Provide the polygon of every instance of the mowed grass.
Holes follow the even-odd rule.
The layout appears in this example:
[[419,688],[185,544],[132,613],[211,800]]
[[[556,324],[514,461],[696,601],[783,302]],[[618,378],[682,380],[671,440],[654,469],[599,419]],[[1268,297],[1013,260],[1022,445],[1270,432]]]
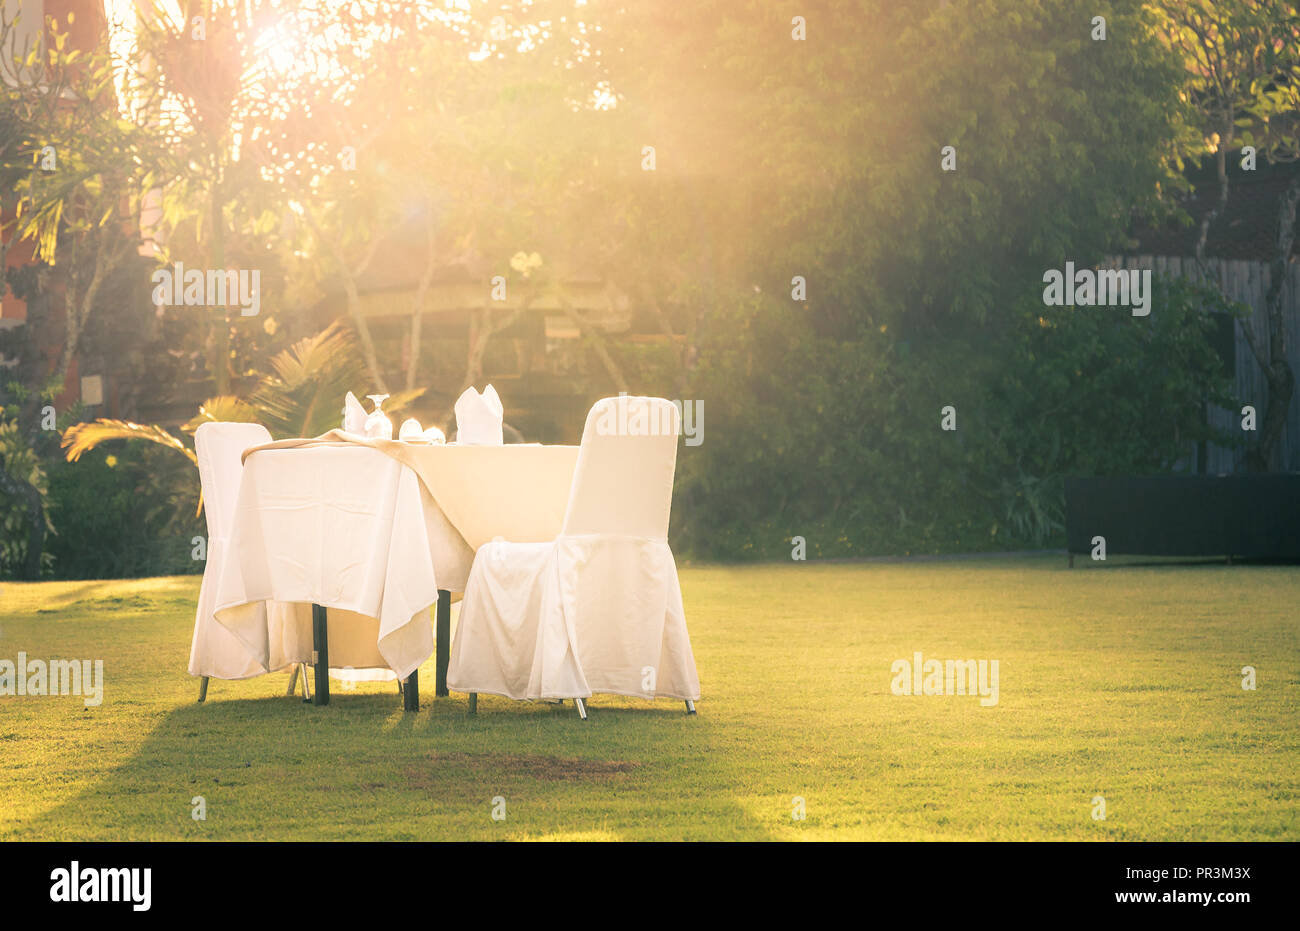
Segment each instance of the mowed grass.
[[[678,704],[596,696],[585,724],[571,708],[483,697],[473,718],[462,694],[434,700],[432,662],[422,668],[422,709],[405,715],[392,683],[358,685],[319,709],[284,696],[287,674],[212,684],[206,705],[196,704],[196,681],[185,674],[198,578],[0,585],[0,658],[103,658],[106,682],[104,704],[87,709],[79,697],[0,697],[0,840],[241,839],[698,839],[1295,840],[1300,838],[1300,645],[1300,569],[1282,566],[1090,564],[1068,571],[1063,555],[930,561],[682,568],[685,603],[704,694],[695,718]],[[983,708],[976,697],[902,697],[891,694],[891,663],[919,651],[935,659],[998,659],[1000,702]],[[1241,669],[1257,668],[1258,689],[1243,691]],[[206,799],[206,821],[191,818],[193,797]],[[1105,820],[1093,819],[1095,795],[1105,798]],[[792,818],[795,796],[804,799],[806,820]],[[494,799],[504,799],[506,819],[493,821]]]

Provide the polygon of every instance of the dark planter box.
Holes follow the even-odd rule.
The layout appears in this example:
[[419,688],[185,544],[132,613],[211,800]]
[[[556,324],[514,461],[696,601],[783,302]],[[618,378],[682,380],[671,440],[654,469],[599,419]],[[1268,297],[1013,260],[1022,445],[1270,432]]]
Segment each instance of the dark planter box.
[[1107,554],[1192,556],[1265,557],[1300,557],[1300,473],[1204,476],[1177,476],[1066,478],[1065,483],[1067,542],[1069,553],[1091,553],[1093,536],[1104,536]]

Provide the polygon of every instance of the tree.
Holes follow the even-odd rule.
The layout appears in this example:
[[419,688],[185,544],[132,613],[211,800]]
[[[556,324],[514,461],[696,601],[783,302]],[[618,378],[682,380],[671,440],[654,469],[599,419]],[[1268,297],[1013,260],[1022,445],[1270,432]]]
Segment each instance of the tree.
[[[810,328],[848,340],[884,324],[901,338],[990,335],[1012,289],[1035,287],[1045,267],[1098,260],[1119,242],[1134,211],[1155,208],[1158,186],[1172,178],[1163,158],[1177,123],[1174,58],[1150,40],[1148,18],[1104,3],[1086,12],[1063,0],[917,6],[869,0],[794,8],[745,0],[708,0],[687,6],[641,5],[595,0],[592,14],[604,28],[605,67],[618,100],[625,152],[656,145],[659,166],[644,174],[629,207],[616,263],[649,283],[659,271],[662,303],[688,302],[701,281],[788,298],[795,275],[806,279],[809,296],[801,308]],[[1111,39],[1091,41],[1091,17],[1106,15]],[[946,146],[955,150],[956,171],[940,169]],[[806,40],[792,36],[794,12],[806,22]]]
[[[319,82],[306,89],[299,111],[313,113],[313,120],[286,121],[281,138],[266,146],[272,165],[291,165],[277,150],[306,153],[287,170],[276,169],[292,196],[299,234],[292,244],[307,279],[337,279],[376,384],[386,384],[385,366],[371,346],[358,282],[376,256],[408,236],[416,242],[415,291],[403,380],[408,390],[417,384],[426,305],[435,273],[452,266],[463,266],[482,279],[482,306],[470,308],[470,332],[466,344],[463,386],[481,378],[483,358],[493,337],[521,323],[535,298],[553,288],[568,254],[565,235],[583,224],[567,224],[566,203],[586,183],[602,152],[592,131],[590,97],[595,81],[587,62],[589,48],[576,21],[565,21],[566,4],[544,1],[513,12],[507,5],[486,4],[418,28],[408,25],[385,38],[382,51],[351,67],[346,93]],[[544,256],[542,273],[512,267],[511,258],[520,252]],[[491,280],[498,274],[508,279],[509,307],[491,300]]]
[[[327,112],[326,102],[349,98],[358,82],[385,66],[382,45],[427,25],[431,4],[384,0],[299,4],[290,0],[192,1],[180,16],[166,5],[147,5],[118,27],[129,49],[119,62],[119,85],[125,107],[143,118],[169,155],[165,170],[154,179],[158,213],[150,240],[161,263],[182,259],[191,267],[225,268],[233,262],[259,267],[291,251],[280,247],[295,235],[295,220],[316,223],[323,206],[303,196],[317,178],[335,110]],[[383,242],[382,236],[365,236],[389,219],[364,195],[356,199],[357,210],[370,213],[363,224],[354,213],[343,226],[313,243],[352,286]],[[206,355],[217,393],[226,395],[239,368],[236,350],[250,324],[221,305],[206,311]],[[376,385],[386,390],[365,319],[355,312],[351,319]],[[283,306],[288,289],[263,295],[270,306]],[[334,148],[324,158],[336,161],[340,153]]]
[[68,33],[50,20],[50,49],[33,49],[31,62],[44,59],[33,79],[10,88],[7,98],[3,172],[13,208],[12,235],[20,240],[32,239],[41,268],[41,292],[59,295],[64,326],[61,354],[52,376],[61,386],[67,375],[100,292],[110,274],[133,253],[140,219],[141,195],[151,173],[151,159],[158,154],[140,127],[119,117],[106,42],[86,51],[67,48]]
[[[1181,58],[1185,75],[1183,93],[1196,134],[1182,139],[1178,156],[1198,162],[1205,153],[1213,157],[1217,172],[1218,197],[1215,206],[1201,218],[1196,245],[1196,258],[1206,279],[1206,246],[1211,227],[1224,213],[1231,193],[1226,159],[1241,146],[1250,146],[1271,163],[1290,163],[1300,159],[1300,10],[1288,0],[1164,0],[1152,5],[1159,15],[1158,34]],[[1256,443],[1247,449],[1247,463],[1254,472],[1281,469],[1281,438],[1294,392],[1295,377],[1287,358],[1286,323],[1283,312],[1284,288],[1295,243],[1297,206],[1300,201],[1300,173],[1295,174],[1278,199],[1276,237],[1264,307],[1269,338],[1266,352],[1250,324],[1241,327],[1255,361],[1263,371],[1268,387],[1267,405]]]
[[[695,528],[707,548],[736,556],[789,528],[824,521],[836,537],[868,536],[872,546],[951,545],[985,520],[974,545],[987,545],[1018,491],[999,469],[1039,458],[1026,439],[1008,430],[1010,455],[994,455],[965,433],[944,442],[933,425],[940,405],[957,403],[973,430],[992,419],[986,408],[1005,368],[1057,363],[1017,349],[1038,318],[1023,309],[1041,300],[1043,271],[1069,260],[1087,266],[1124,244],[1133,216],[1160,208],[1158,192],[1177,180],[1167,156],[1180,127],[1178,61],[1152,36],[1152,18],[1129,5],[1041,0],[971,4],[809,3],[795,7],[744,0],[708,0],[686,6],[594,0],[591,13],[599,23],[624,151],[656,146],[657,170],[609,181],[622,225],[601,254],[638,294],[657,297],[680,343],[685,396],[712,400],[709,435],[727,437],[680,458],[675,526]],[[1089,416],[1130,424],[1135,412],[1117,397]],[[1158,353],[1157,344],[1131,339],[1116,342],[1132,352]],[[1107,40],[1092,40],[1096,15],[1107,20]],[[944,149],[952,146],[956,171],[944,171]],[[805,300],[793,294],[795,277],[806,283]],[[760,527],[753,501],[772,519]],[[795,13],[807,27],[795,36]]]
[[[48,330],[60,322],[59,353],[51,371],[42,356],[28,362],[19,389],[18,423],[31,448],[41,446],[39,407],[61,393],[92,318],[104,310],[103,290],[112,275],[133,255],[140,215],[141,195],[147,184],[155,151],[139,126],[119,117],[107,42],[102,41],[87,50],[70,47],[68,30],[51,17],[9,80],[0,108],[0,205],[6,220],[0,260],[15,241],[31,240],[37,261],[27,275],[6,275],[5,286],[22,276],[30,327]],[[26,476],[38,474],[25,466],[13,469],[19,458],[11,453],[0,467],[0,486],[26,504],[31,537],[25,552],[24,577],[38,576],[46,522],[40,487]],[[0,21],[0,46],[13,52],[14,19]]]

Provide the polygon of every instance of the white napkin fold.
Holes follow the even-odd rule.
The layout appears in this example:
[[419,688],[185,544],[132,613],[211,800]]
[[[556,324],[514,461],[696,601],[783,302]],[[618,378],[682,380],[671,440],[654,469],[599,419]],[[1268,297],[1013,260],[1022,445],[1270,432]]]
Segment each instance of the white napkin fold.
[[342,429],[346,432],[364,436],[366,431],[367,414],[357,398],[352,392],[348,391],[346,395]]
[[467,388],[455,404],[458,442],[463,445],[503,445],[503,406],[494,387],[489,384],[480,395],[472,386]]

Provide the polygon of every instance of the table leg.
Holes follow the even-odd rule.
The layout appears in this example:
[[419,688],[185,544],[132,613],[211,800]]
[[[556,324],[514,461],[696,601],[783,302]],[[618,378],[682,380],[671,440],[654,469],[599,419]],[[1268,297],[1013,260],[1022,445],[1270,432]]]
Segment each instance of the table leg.
[[419,711],[419,685],[418,668],[410,674],[406,680],[402,690],[403,694],[405,711]]
[[329,705],[329,671],[327,621],[327,612],[325,607],[317,604],[312,604],[313,632],[313,661],[315,684],[315,692],[312,700],[315,705]]
[[435,692],[436,696],[447,696],[449,692],[447,686],[447,673],[449,662],[450,630],[450,591],[439,590],[436,611],[436,671]]

